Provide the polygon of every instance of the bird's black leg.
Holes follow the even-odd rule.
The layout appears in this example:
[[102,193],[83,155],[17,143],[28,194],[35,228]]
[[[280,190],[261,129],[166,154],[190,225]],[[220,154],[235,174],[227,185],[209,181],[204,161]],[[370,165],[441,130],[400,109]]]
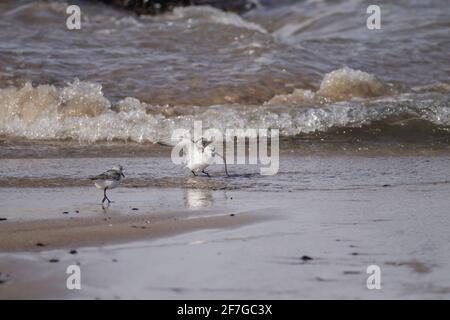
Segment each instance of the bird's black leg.
[[105,195],[106,199],[108,202],[109,203],[113,202],[106,196],[106,188],[105,190]]
[[197,175],[192,169],[191,171],[194,176],[198,176]]
[[203,169],[202,172],[203,173],[207,175],[209,177],[211,177],[210,174]]
[[102,204],[106,201],[104,200],[108,201],[108,204],[111,203],[110,199],[107,197],[106,192],[107,188],[105,188],[104,191],[104,197],[102,201]]
[[106,192],[106,188],[104,188],[104,197],[102,201],[102,205],[106,200],[107,199]]

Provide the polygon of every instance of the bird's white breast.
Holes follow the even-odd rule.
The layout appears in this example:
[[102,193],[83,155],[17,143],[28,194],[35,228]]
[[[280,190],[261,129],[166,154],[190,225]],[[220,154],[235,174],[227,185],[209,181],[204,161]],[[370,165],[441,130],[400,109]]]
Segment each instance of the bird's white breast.
[[202,153],[202,149],[198,148],[194,146],[194,147],[189,149],[186,156],[187,156],[187,163],[186,167],[194,171],[199,171],[203,170],[209,166],[214,160],[213,153],[211,149],[207,147],[205,148],[203,152]]
[[95,186],[100,189],[106,189],[104,188],[112,189],[116,187],[118,185],[119,181],[111,180],[96,180],[95,182]]

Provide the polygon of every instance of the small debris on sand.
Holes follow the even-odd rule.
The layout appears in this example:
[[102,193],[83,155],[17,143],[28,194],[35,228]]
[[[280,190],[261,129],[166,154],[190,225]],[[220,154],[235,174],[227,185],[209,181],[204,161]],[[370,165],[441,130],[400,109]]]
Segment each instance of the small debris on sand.
[[147,227],[143,226],[132,225],[131,227],[133,228],[142,229],[147,229]]
[[69,251],[69,253],[73,255],[74,255],[78,253],[77,250],[73,250],[75,249]]
[[59,261],[59,259],[50,259],[49,262],[52,263],[58,263]]
[[327,280],[321,277],[315,277],[315,280],[321,282],[330,281],[328,280]]
[[343,274],[346,275],[352,275],[361,274],[361,272],[359,271],[350,271],[346,270],[348,271],[343,271]]
[[406,266],[412,268],[413,270],[414,271],[418,273],[429,273],[431,270],[431,268],[427,265],[421,262],[416,260],[411,260],[413,261],[397,262],[386,262],[386,265],[397,266]]

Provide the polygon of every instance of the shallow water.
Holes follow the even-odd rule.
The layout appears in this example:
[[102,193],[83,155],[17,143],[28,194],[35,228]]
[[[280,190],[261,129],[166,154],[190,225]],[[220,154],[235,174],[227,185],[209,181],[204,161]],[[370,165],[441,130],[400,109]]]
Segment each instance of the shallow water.
[[[226,176],[222,165],[213,165],[209,170],[211,177],[201,176],[193,177],[189,170],[173,163],[164,157],[127,158],[93,158],[57,159],[3,159],[0,171],[0,192],[6,192],[8,188],[48,188],[85,187],[92,188],[91,193],[92,199],[95,199],[96,192],[89,178],[107,168],[119,163],[124,166],[126,178],[120,185],[124,188],[148,188],[153,187],[190,189],[210,191],[245,190],[260,192],[325,191],[340,190],[363,190],[413,185],[444,185],[450,183],[450,173],[448,169],[449,156],[424,157],[418,156],[391,157],[313,156],[286,155],[281,157],[279,170],[276,175],[265,176],[260,174],[260,165],[229,165],[230,176]],[[97,191],[99,198],[102,191]]]
[[[130,208],[135,207],[153,212],[183,212],[183,210],[206,210],[211,213],[219,211],[249,209],[245,199],[250,200],[252,210],[259,206],[272,208],[274,215],[282,204],[276,196],[270,202],[263,194],[284,194],[289,203],[294,202],[299,194],[323,193],[323,196],[337,192],[348,195],[350,201],[354,192],[369,194],[391,189],[394,194],[400,188],[407,189],[433,188],[437,191],[450,185],[450,172],[448,168],[449,156],[404,156],[400,157],[384,156],[300,156],[295,154],[281,156],[279,172],[272,176],[261,176],[258,165],[229,165],[230,177],[225,176],[222,165],[215,165],[210,168],[211,177],[202,176],[193,177],[188,169],[175,165],[165,157],[100,158],[3,159],[0,171],[0,209],[2,216],[11,221],[24,220],[59,219],[68,217],[62,212],[69,212],[70,217],[76,218],[104,214],[100,204],[103,195],[88,178],[118,163],[124,165],[126,178],[117,189],[109,190],[109,197],[116,202],[111,207],[111,212],[121,215],[131,214]],[[246,196],[240,201],[236,201],[236,195],[245,192]]]
[[[38,140],[72,140],[90,143],[116,140],[143,143],[167,138],[175,128],[191,128],[193,118],[203,120],[204,128],[279,128],[282,135],[297,138],[316,133],[327,133],[333,137],[338,129],[362,128],[371,135],[396,142],[406,136],[415,143],[449,143],[450,113],[450,61],[449,50],[450,14],[445,0],[423,1],[398,1],[381,5],[382,30],[366,29],[366,9],[371,1],[262,1],[259,7],[241,16],[208,7],[177,8],[174,12],[156,16],[139,16],[87,1],[76,2],[82,8],[82,30],[69,32],[65,27],[66,4],[56,1],[6,1],[0,2],[0,89],[0,137],[10,142],[18,138]],[[352,138],[358,139],[362,134],[357,130]]]

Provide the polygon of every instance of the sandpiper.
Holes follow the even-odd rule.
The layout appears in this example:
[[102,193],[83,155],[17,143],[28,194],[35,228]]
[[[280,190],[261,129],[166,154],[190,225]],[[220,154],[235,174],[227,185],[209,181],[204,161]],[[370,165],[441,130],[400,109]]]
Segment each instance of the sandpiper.
[[110,200],[107,196],[106,192],[108,189],[112,189],[116,187],[125,176],[123,173],[123,167],[121,165],[115,166],[101,174],[90,178],[90,180],[94,181],[96,188],[103,189],[104,193],[104,197],[102,201],[102,206],[106,200],[108,204],[112,202]]
[[[182,150],[185,155],[186,163],[186,167],[191,171],[194,176],[198,176],[198,172],[201,172],[209,177],[210,177],[209,173],[204,170],[214,162],[216,155],[223,159],[225,168],[225,172],[227,176],[229,175],[225,158],[216,151],[214,146],[212,145],[213,141],[207,140],[203,138],[198,139],[197,141],[184,137],[181,141],[176,144]],[[173,144],[159,141],[158,144],[165,146],[176,147]]]

